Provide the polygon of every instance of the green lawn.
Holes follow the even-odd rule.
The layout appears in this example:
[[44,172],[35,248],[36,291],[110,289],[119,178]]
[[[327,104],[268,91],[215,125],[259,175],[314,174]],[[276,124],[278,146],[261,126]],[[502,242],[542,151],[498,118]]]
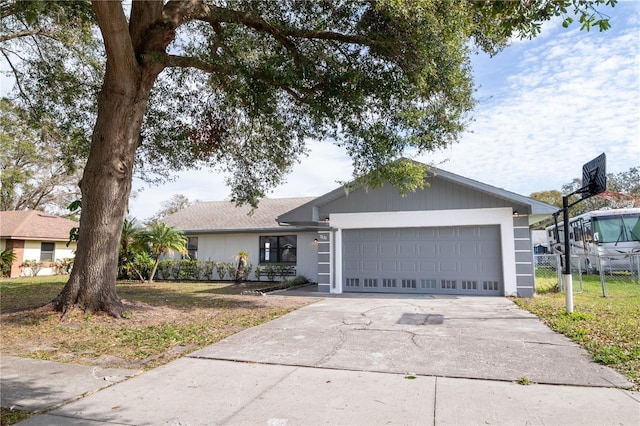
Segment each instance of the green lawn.
[[[550,328],[567,336],[579,344],[589,352],[597,362],[607,365],[617,370],[638,386],[640,386],[640,283],[629,280],[610,281],[605,284],[607,297],[603,297],[599,276],[585,275],[583,279],[583,293],[574,295],[574,312],[570,314],[566,313],[565,294],[552,292],[549,285],[538,290],[539,294],[532,298],[518,298],[514,300],[518,305],[540,317]],[[574,278],[574,291],[579,287]]]
[[248,290],[271,287],[274,283],[251,283],[243,284],[199,282],[158,282],[154,283],[118,282],[117,290],[125,305],[124,319],[118,320],[103,314],[88,314],[76,309],[65,321],[61,321],[61,313],[51,311],[46,305],[57,296],[67,280],[67,276],[0,280],[0,308],[2,325],[0,332],[3,354],[41,359],[114,367],[139,368],[147,369],[156,367],[189,352],[218,341],[245,328],[252,327],[285,314],[314,300],[307,298],[283,297],[265,297],[258,295],[242,295]]

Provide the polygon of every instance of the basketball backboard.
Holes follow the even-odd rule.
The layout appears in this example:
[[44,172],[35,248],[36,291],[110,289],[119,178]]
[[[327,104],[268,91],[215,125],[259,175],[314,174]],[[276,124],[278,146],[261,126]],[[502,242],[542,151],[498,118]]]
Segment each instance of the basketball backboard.
[[601,155],[583,165],[582,174],[583,172],[582,183],[584,190],[582,193],[582,199],[587,198],[603,192],[606,190],[606,156],[604,152]]

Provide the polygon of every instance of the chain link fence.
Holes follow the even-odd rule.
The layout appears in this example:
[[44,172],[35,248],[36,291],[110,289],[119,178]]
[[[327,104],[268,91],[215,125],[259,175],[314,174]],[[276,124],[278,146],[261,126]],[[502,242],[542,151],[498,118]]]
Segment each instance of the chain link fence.
[[[574,293],[581,293],[583,289],[583,275],[599,276],[604,297],[606,294],[606,283],[621,283],[640,284],[640,253],[637,254],[626,254],[589,257],[585,256],[572,256],[571,261]],[[564,257],[558,254],[542,254],[534,255],[536,292],[557,291],[563,291],[563,281],[562,277]]]

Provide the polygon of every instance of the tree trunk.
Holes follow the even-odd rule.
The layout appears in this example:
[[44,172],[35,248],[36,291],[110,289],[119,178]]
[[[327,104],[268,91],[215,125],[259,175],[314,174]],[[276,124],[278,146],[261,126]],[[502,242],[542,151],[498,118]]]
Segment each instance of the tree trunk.
[[238,266],[236,270],[235,283],[241,283],[244,279],[244,273],[247,261],[247,260],[246,256],[239,256]]
[[123,306],[116,293],[118,249],[132,184],[132,173],[144,115],[152,88],[158,76],[165,66],[166,48],[175,38],[175,29],[202,6],[201,1],[168,2],[165,9],[163,0],[133,1],[129,19],[126,18],[121,2],[94,0],[92,4],[103,38],[107,58],[104,82],[98,100],[98,112],[88,159],[80,185],[82,197],[82,209],[75,263],[69,281],[54,301],[55,308],[63,313],[63,318],[75,305],[89,312],[104,311],[115,317],[122,317]]
[[115,317],[122,317],[123,306],[116,292],[119,244],[123,225],[128,209],[128,199],[131,191],[133,166],[144,114],[153,82],[158,74],[150,75],[140,68],[129,81],[124,81],[127,73],[120,73],[108,64],[105,81],[98,100],[98,113],[89,156],[80,185],[82,196],[82,210],[79,229],[79,236],[74,266],[69,281],[54,301],[55,308],[66,316],[75,305],[87,312],[103,311]]

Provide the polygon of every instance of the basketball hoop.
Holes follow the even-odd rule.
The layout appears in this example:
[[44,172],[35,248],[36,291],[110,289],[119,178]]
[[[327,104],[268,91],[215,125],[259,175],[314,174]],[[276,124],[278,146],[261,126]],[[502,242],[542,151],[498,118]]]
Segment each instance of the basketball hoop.
[[623,193],[619,192],[606,191],[596,195],[611,202],[613,208],[633,208],[636,201],[635,197],[630,194]]

